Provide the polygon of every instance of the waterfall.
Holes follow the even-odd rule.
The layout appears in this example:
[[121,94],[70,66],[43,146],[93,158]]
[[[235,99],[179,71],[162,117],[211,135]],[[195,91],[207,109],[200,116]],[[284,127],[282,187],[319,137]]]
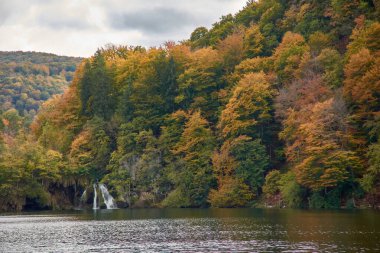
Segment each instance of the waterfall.
[[101,191],[104,201],[107,207],[107,209],[113,209],[117,208],[117,206],[113,198],[109,193],[105,185],[103,184],[99,184],[99,187]]
[[96,184],[93,184],[94,192],[94,196],[93,207],[94,211],[96,209],[98,209],[97,204],[97,195]]
[[87,200],[87,190],[85,189],[81,196],[79,200],[79,204],[78,209],[82,209],[82,207],[86,204]]
[[80,198],[80,202],[83,202],[87,200],[87,190],[85,190]]

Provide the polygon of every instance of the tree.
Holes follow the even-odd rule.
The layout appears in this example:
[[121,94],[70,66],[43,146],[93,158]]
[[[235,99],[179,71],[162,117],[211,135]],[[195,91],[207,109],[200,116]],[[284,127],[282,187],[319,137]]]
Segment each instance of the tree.
[[244,35],[244,49],[245,53],[248,58],[252,58],[258,56],[262,53],[263,49],[263,44],[265,39],[263,35],[261,34],[260,29],[258,25],[252,25],[252,26],[248,28]]
[[378,192],[378,188],[380,184],[380,147],[379,140],[378,142],[369,146],[369,150],[367,154],[367,155],[369,162],[369,167],[366,172],[360,180],[360,183],[364,190],[372,195],[371,205],[375,205]]
[[1,115],[1,119],[3,126],[3,130],[2,128],[3,133],[8,134],[12,136],[14,136],[21,130],[23,121],[18,112],[16,109],[9,109]]
[[221,55],[221,59],[222,57],[224,67],[227,73],[229,73],[233,71],[235,66],[240,63],[243,57],[243,37],[241,33],[239,32],[235,32],[223,40],[218,43],[217,48],[218,51]]
[[110,119],[114,112],[115,102],[113,86],[112,76],[110,72],[107,68],[106,63],[103,56],[100,52],[97,52],[91,65],[90,79],[92,83],[91,92],[91,105],[91,109],[94,115],[100,117],[104,119]]
[[65,181],[63,177],[67,170],[61,153],[51,150],[46,150],[40,145],[24,135],[20,134],[10,142],[8,141],[5,146],[5,149],[0,158],[0,210],[7,210],[20,211],[28,205],[33,205],[37,208],[45,208],[47,207],[54,208],[58,207],[64,203],[56,203],[56,198],[60,193],[55,187],[61,186]]
[[83,130],[77,135],[71,144],[69,156],[69,160],[71,165],[79,171],[90,176],[92,180],[96,181],[102,177],[106,171],[106,166],[108,162],[109,156],[111,152],[111,146],[110,139],[105,130],[105,125],[104,121],[100,118],[95,117],[85,125]]
[[187,63],[185,71],[177,78],[179,91],[175,101],[181,109],[188,110],[186,109],[201,110],[205,117],[212,122],[217,121],[214,113],[219,105],[217,100],[218,96],[217,92],[218,88],[218,73],[220,69],[221,62],[217,51],[210,48],[205,48],[199,50],[192,54],[190,56],[189,62]]
[[272,114],[271,101],[275,93],[266,79],[266,74],[262,73],[247,74],[238,84],[235,88],[232,96],[225,108],[222,112],[219,126],[224,137],[236,137],[240,135],[245,135],[262,138],[264,130],[264,126],[272,120]]
[[211,156],[215,145],[211,130],[209,128],[209,124],[201,115],[200,111],[196,111],[191,114],[186,124],[180,140],[174,149],[172,154],[179,155],[183,161],[183,166],[181,170],[177,172],[177,176],[175,182],[175,188],[163,202],[164,205],[181,206],[205,206],[206,204],[208,193],[213,181],[211,162]]
[[202,48],[208,46],[209,42],[208,33],[208,29],[204,27],[198,27],[191,33],[190,38],[191,46],[193,49],[197,49]]
[[279,78],[282,83],[288,83],[294,78],[299,76],[301,64],[304,60],[304,59],[309,57],[309,47],[306,43],[304,39],[300,34],[290,32],[286,32],[284,36],[281,43],[275,50],[273,55],[274,59],[274,63],[275,69]]
[[331,187],[335,187],[340,184],[352,179],[351,175],[360,172],[361,166],[360,160],[356,154],[348,149],[348,142],[345,131],[347,130],[347,122],[345,122],[345,117],[338,117],[339,114],[335,111],[338,107],[333,105],[335,100],[331,99],[324,102],[316,103],[313,107],[309,116],[296,127],[296,133],[293,133],[299,143],[297,146],[302,145],[302,148],[288,150],[288,152],[297,152],[291,155],[296,163],[295,170],[298,182],[303,185],[315,190]]
[[377,141],[379,137],[379,125],[380,92],[380,71],[379,66],[380,44],[377,38],[380,33],[380,25],[377,21],[368,26],[359,26],[353,32],[351,37],[352,41],[348,46],[348,51],[347,53],[348,61],[344,68],[345,77],[343,89],[344,95],[351,109],[351,123],[354,128],[353,135],[357,144],[358,151],[364,160],[371,159],[370,156],[366,157],[366,154],[374,154],[368,151],[368,147],[374,145]]
[[79,89],[81,104],[81,113],[84,115],[89,115],[91,110],[90,97],[91,99],[91,88],[92,82],[91,69],[91,65],[89,60],[87,60],[84,65],[83,68],[83,75],[80,81],[79,85]]
[[303,206],[304,189],[298,184],[296,178],[295,174],[291,171],[287,172],[287,173],[282,175],[280,181],[279,180],[281,196],[284,202],[285,206],[292,208],[299,208]]
[[215,152],[213,156],[213,169],[218,181],[218,186],[217,190],[211,190],[209,197],[209,201],[212,206],[221,207],[246,206],[254,197],[258,195],[258,190],[262,185],[264,177],[264,172],[268,165],[268,157],[264,147],[259,140],[253,140],[249,137],[245,136],[239,136],[237,138],[226,140],[221,147],[219,152]]
[[329,48],[331,45],[331,40],[328,35],[327,35],[324,33],[318,31],[310,35],[308,43],[310,47],[310,51],[313,56],[316,56],[320,54],[322,50]]
[[322,69],[323,74],[322,77],[323,77],[323,81],[331,88],[337,88],[342,86],[344,73],[343,72],[343,61],[342,57],[337,50],[336,50],[329,48],[324,48],[317,57],[316,59],[318,63]]
[[270,198],[273,197],[280,192],[280,183],[281,175],[280,171],[276,170],[272,170],[267,174],[265,178],[265,182],[263,186],[263,193],[264,193],[266,198]]
[[267,168],[269,164],[269,158],[264,146],[259,139],[255,140],[246,139],[246,140],[239,142],[232,148],[231,153],[235,158],[238,162],[238,164],[235,169],[235,173],[236,177],[241,179],[250,187],[251,191],[258,195],[259,190],[262,186],[264,182],[264,173]]
[[218,190],[211,189],[209,196],[209,201],[213,207],[245,207],[253,199],[254,195],[249,189],[248,185],[245,184],[242,179],[236,178],[230,178],[226,177],[228,178],[224,178],[218,182],[219,185]]

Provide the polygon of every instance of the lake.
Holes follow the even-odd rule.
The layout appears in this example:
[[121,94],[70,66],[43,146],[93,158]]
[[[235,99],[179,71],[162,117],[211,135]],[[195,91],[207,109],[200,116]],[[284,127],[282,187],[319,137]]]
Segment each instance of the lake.
[[24,213],[17,215],[4,214],[0,216],[0,252],[174,252],[329,252],[380,252],[380,212],[368,210],[344,211],[321,211],[278,209],[119,209],[111,210]]

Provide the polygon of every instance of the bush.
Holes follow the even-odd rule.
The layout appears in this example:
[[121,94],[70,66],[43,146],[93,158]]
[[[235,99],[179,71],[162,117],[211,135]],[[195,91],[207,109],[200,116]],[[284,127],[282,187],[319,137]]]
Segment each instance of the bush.
[[264,193],[266,197],[271,197],[277,194],[280,190],[280,185],[281,175],[280,171],[276,170],[272,170],[266,175],[265,179],[265,183],[263,187],[263,193]]
[[309,200],[309,206],[310,208],[319,209],[324,208],[325,204],[325,200],[323,196],[318,192],[313,192]]
[[180,188],[177,188],[168,194],[168,196],[161,202],[161,206],[164,207],[186,207],[190,206],[190,202],[189,199],[188,199]]
[[219,190],[211,190],[209,197],[209,201],[213,207],[243,207],[247,206],[249,202],[253,199],[254,195],[250,190],[248,186],[241,179],[227,178],[220,182],[219,183]]
[[340,208],[340,196],[341,190],[340,188],[336,188],[326,193],[320,192],[313,192],[313,193],[310,198],[309,205],[310,208],[319,209],[323,208],[330,209],[335,209]]
[[281,195],[286,206],[289,207],[294,208],[298,208],[302,207],[303,194],[304,192],[301,186],[296,182],[296,178],[294,173],[290,171],[282,176],[280,182],[280,187]]

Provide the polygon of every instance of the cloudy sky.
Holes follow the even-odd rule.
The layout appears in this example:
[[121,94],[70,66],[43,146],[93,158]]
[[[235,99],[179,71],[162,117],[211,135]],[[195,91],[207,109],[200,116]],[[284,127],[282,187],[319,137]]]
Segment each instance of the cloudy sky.
[[127,45],[158,46],[169,40],[177,41],[188,38],[191,32],[198,26],[210,27],[222,15],[238,12],[245,4],[246,0],[0,0],[0,51],[12,51],[16,50],[49,52],[62,55],[79,56],[88,56],[94,53],[97,48],[108,43]]

